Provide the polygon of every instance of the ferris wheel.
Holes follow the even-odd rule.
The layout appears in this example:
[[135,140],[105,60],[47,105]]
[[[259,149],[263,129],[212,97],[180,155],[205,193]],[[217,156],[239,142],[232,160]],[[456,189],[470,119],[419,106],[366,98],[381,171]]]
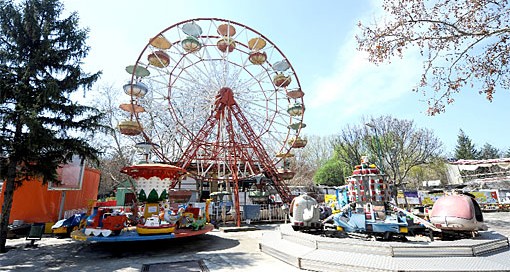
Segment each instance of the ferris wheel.
[[150,38],[134,64],[125,68],[131,76],[130,80],[124,87],[125,93],[130,96],[130,102],[120,105],[129,114],[129,118],[118,125],[122,133],[128,135],[143,135],[144,141],[154,146],[154,152],[161,161],[183,167],[196,176],[205,180],[238,179],[263,174],[277,181],[292,178],[293,174],[288,168],[287,159],[292,156],[291,149],[304,147],[307,140],[300,138],[305,108],[301,87],[296,72],[281,50],[266,37],[250,27],[229,20],[214,18],[200,18],[180,22],[165,29]]

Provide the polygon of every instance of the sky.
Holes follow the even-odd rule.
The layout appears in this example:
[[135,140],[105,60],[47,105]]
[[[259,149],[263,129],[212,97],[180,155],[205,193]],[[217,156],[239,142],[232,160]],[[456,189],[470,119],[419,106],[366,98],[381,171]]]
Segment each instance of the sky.
[[212,0],[179,1],[157,0],[150,1],[114,0],[106,1],[92,0],[82,1],[62,0],[66,12],[77,11],[80,27],[90,29],[87,44],[90,48],[89,54],[83,61],[83,69],[88,72],[103,71],[101,79],[97,82],[98,86],[118,86],[120,96],[122,87],[131,77],[123,69],[128,65],[134,64],[150,38],[169,26],[185,20],[196,18],[218,18],[227,19],[251,27],[269,39],[284,53],[296,72],[303,90],[305,107],[304,121],[307,125],[303,134],[325,136],[338,134],[346,125],[359,125],[363,117],[389,115],[400,119],[413,120],[417,128],[428,128],[441,140],[446,154],[453,154],[460,128],[479,149],[487,142],[505,152],[510,146],[508,140],[510,129],[507,120],[510,115],[510,92],[499,91],[495,94],[492,104],[475,90],[468,90],[454,97],[456,103],[447,107],[446,112],[436,116],[427,116],[425,97],[412,91],[419,80],[422,70],[422,59],[412,50],[406,53],[403,59],[393,59],[391,63],[377,66],[368,62],[366,54],[357,50],[355,36],[359,31],[357,23],[381,18],[382,12],[377,0],[343,1],[333,1],[317,0],[313,1],[293,0],[226,1]]

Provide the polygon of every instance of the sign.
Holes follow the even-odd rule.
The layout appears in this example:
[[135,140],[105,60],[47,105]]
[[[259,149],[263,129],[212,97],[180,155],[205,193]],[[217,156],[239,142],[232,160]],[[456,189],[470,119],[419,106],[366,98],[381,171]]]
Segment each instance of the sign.
[[85,169],[85,161],[78,156],[73,156],[72,160],[68,164],[62,165],[57,169],[58,179],[61,182],[58,184],[50,182],[48,186],[48,190],[81,190],[82,187],[83,177]]
[[496,191],[480,191],[478,192],[471,192],[475,197],[476,201],[481,204],[493,204],[498,203],[498,196]]
[[404,195],[407,200],[408,204],[415,205],[420,205],[420,199],[417,191],[410,191],[408,192],[404,192]]
[[430,193],[422,191],[419,191],[418,193],[420,200],[421,198],[422,205],[427,206],[432,206],[440,197],[444,196],[444,193],[440,192],[436,193]]
[[423,186],[426,187],[439,186],[441,185],[441,181],[439,180],[430,180],[426,181],[423,181]]

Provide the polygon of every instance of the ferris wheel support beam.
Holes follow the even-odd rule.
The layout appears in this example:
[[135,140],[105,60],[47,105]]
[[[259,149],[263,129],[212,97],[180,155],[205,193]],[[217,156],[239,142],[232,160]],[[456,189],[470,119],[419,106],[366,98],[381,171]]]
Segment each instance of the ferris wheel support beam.
[[291,199],[291,195],[289,190],[287,186],[285,185],[283,180],[279,177],[275,166],[272,162],[269,156],[263,147],[261,143],[251,127],[247,119],[242,112],[238,104],[234,101],[229,107],[248,140],[253,146],[254,151],[262,164],[263,168],[270,179],[272,179],[276,189],[280,195],[284,203],[290,203]]
[[[231,156],[228,160],[234,179],[234,192],[236,204],[236,210],[239,210],[238,195],[238,178],[237,157],[241,156],[239,159],[255,166],[253,158],[247,153],[246,146],[237,143],[232,122],[232,115],[234,116],[248,143],[266,175],[271,179],[283,202],[290,203],[291,194],[288,188],[280,177],[275,167],[260,141],[251,127],[248,120],[243,114],[241,109],[234,98],[233,92],[228,86],[220,89],[216,98],[215,109],[211,114],[202,127],[193,142],[188,147],[179,161],[179,166],[185,169],[189,166],[194,158],[196,158],[198,151],[214,128],[218,123],[220,119],[226,120],[226,129],[228,132],[229,144],[226,148]],[[174,181],[169,188],[174,188],[179,181]]]
[[[232,150],[232,159],[230,159],[233,183],[234,183],[234,202],[236,213],[236,223],[237,227],[240,227],[241,223],[240,209],[239,196],[239,187],[238,172],[236,148],[236,141],[233,129],[227,129],[230,142],[231,145],[230,150]],[[227,125],[233,128],[232,119],[232,114],[229,110],[226,117]]]
[[[193,159],[196,155],[202,143],[204,143],[207,137],[213,129],[219,120],[212,114],[207,120],[198,133],[192,144],[189,145],[181,157],[179,161],[179,166],[185,170],[191,163]],[[170,186],[170,189],[173,189],[179,181],[175,179]]]
[[[282,179],[279,176],[275,166],[272,162],[269,156],[265,150],[259,139],[249,124],[249,122],[242,112],[234,97],[232,89],[225,87],[219,90],[216,102],[216,115],[217,117],[225,114],[225,109],[229,110],[227,116],[232,113],[248,141],[253,147],[253,151],[262,165],[263,168],[270,179],[273,180],[274,185],[284,203],[290,203],[291,199],[291,195],[289,190]],[[235,144],[235,138],[233,138],[233,132],[229,132],[232,133],[231,142]]]

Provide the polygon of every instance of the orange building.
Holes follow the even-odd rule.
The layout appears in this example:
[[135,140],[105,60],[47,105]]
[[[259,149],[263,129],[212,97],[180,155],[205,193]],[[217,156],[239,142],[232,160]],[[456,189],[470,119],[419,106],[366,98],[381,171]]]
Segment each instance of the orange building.
[[[13,223],[14,220],[21,220],[27,223],[39,223],[56,222],[58,219],[63,192],[59,190],[48,190],[48,184],[43,185],[40,179],[34,179],[23,182],[23,185],[17,188],[14,193],[13,201],[9,223]],[[83,181],[81,190],[68,190],[66,193],[63,211],[88,208],[89,202],[97,200],[98,189],[100,177],[100,171],[90,168],[86,168],[83,175]],[[5,186],[3,186],[0,198],[0,206],[3,202]]]

